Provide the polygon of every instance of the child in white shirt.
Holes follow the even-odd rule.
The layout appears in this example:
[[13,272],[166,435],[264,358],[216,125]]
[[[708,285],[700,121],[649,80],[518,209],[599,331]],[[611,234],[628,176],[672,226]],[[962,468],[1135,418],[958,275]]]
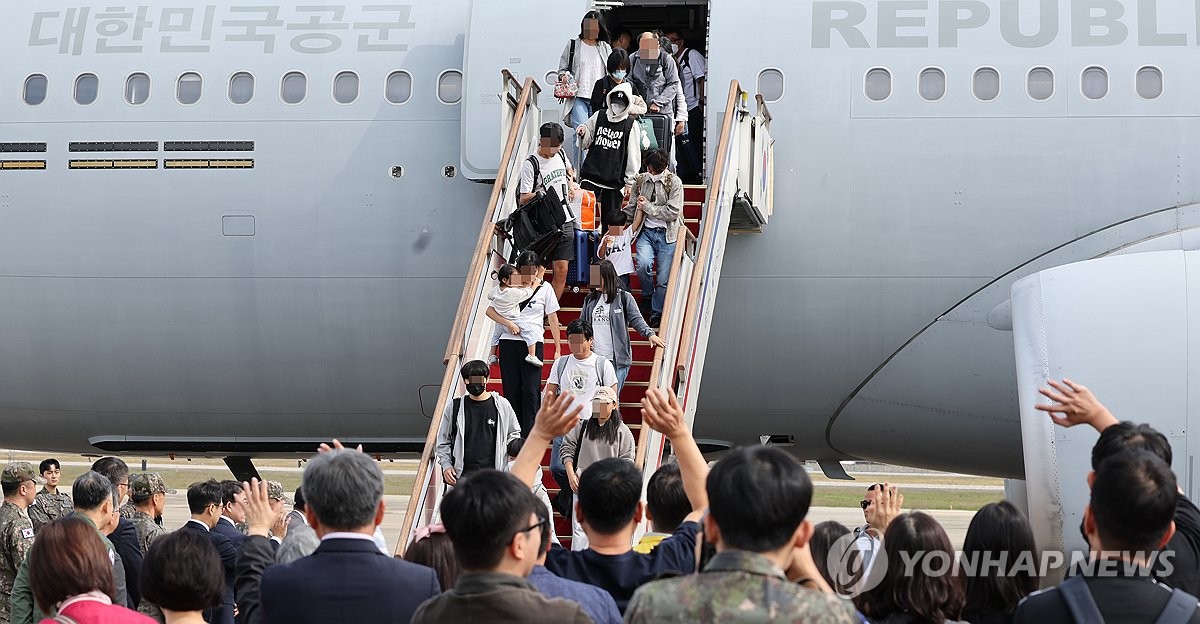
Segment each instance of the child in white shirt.
[[[636,224],[631,226],[611,225],[597,248],[597,257],[601,260],[607,259],[612,262],[617,273],[624,285],[624,290],[629,290],[629,275],[636,271],[632,256],[632,243],[636,230],[636,226],[641,224]],[[623,212],[618,218],[627,217]]]
[[[524,286],[524,276],[519,275],[512,265],[504,264],[497,271],[498,285],[493,288],[489,295],[490,304],[487,316],[497,321],[492,340],[492,349],[497,351],[501,333],[506,330],[514,335],[520,335],[527,345],[528,354],[524,361],[539,368],[543,367],[543,361],[536,356],[535,347],[542,337],[531,329],[523,331],[516,322],[520,316],[522,303],[531,298],[539,284],[537,276],[530,276],[531,283],[528,287]],[[502,319],[495,319],[493,312]],[[493,358],[497,357],[494,350]]]

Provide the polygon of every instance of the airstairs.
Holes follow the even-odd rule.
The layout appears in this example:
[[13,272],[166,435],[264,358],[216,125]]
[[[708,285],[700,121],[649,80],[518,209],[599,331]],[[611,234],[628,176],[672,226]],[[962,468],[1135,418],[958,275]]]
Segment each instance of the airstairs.
[[[656,348],[634,331],[631,335],[634,360],[620,398],[621,416],[637,438],[637,462],[647,481],[669,453],[665,437],[641,425],[640,401],[650,387],[676,393],[691,425],[694,421],[706,349],[727,237],[730,232],[762,233],[772,212],[773,141],[770,136],[770,113],[760,97],[752,110],[749,95],[733,80],[729,89],[723,120],[719,129],[710,186],[686,186],[684,213],[686,232],[681,232],[675,252],[659,334],[666,342],[666,348]],[[486,315],[492,273],[510,253],[509,243],[493,227],[516,208],[514,191],[523,158],[536,148],[541,115],[537,100],[541,90],[532,78],[520,83],[507,70],[503,72],[502,156],[443,361],[446,367],[396,551],[401,555],[418,527],[437,521],[439,504],[446,487],[432,450],[446,405],[464,391],[458,371],[465,361],[488,358],[494,324]],[[585,293],[565,290],[558,315],[562,327],[579,316]],[[555,515],[556,532],[566,544],[571,533],[568,519]],[[548,471],[548,453],[543,462],[543,480],[553,499],[559,489]],[[501,392],[499,367],[492,367],[490,391]],[[641,296],[636,274],[632,275],[631,291]],[[543,368],[543,383],[549,374],[551,359]]]

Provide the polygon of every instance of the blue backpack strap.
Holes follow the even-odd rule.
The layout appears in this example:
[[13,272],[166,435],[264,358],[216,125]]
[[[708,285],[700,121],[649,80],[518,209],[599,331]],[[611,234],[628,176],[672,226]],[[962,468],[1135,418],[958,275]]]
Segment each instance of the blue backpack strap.
[[1198,605],[1197,598],[1179,589],[1174,589],[1166,606],[1156,620],[1154,624],[1185,624],[1190,620]]
[[1079,624],[1103,623],[1104,619],[1082,576],[1074,576],[1063,582],[1058,589],[1070,612],[1074,621]]

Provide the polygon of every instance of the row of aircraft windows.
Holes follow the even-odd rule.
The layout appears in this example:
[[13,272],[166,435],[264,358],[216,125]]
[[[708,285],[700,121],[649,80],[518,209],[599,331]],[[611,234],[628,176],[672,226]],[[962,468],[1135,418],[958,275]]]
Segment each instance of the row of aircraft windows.
[[[387,75],[383,96],[392,104],[404,104],[412,97],[413,79],[409,71],[399,70]],[[203,95],[204,80],[198,72],[185,72],[175,81],[175,97],[177,102],[184,105],[197,104]],[[241,105],[250,103],[255,96],[256,77],[249,72],[238,72],[231,75],[228,81],[227,97],[231,103]],[[358,100],[360,89],[360,76],[354,72],[344,70],[334,77],[332,85],[332,97],[338,104],[350,104]],[[279,98],[286,104],[299,104],[305,100],[308,90],[308,78],[303,72],[288,72],[280,81]],[[462,97],[463,84],[461,71],[451,69],[441,73],[437,80],[437,96],[439,101],[448,105],[458,104]],[[136,106],[148,101],[151,90],[151,78],[147,73],[138,72],[127,75],[124,88],[125,103]],[[98,99],[101,79],[95,74],[85,73],[75,77],[73,99],[78,105],[90,105]],[[27,105],[38,106],[46,102],[49,80],[44,74],[32,74],[25,79],[22,99]]]
[[[917,88],[918,94],[924,101],[933,102],[941,100],[947,92],[947,80],[945,72],[941,68],[929,67],[919,72]],[[1026,94],[1035,101],[1046,101],[1055,94],[1055,76],[1053,71],[1046,67],[1036,67],[1029,70],[1026,77]],[[992,101],[1001,94],[1001,76],[997,69],[990,67],[981,67],[975,71],[972,80],[972,93],[979,101]],[[1091,66],[1083,70],[1080,77],[1080,90],[1087,99],[1098,100],[1103,98],[1109,93],[1109,74],[1102,66]],[[878,102],[886,100],[892,93],[892,74],[884,67],[875,67],[866,72],[864,83],[864,93],[868,99]],[[1138,96],[1147,100],[1157,99],[1163,92],[1163,73],[1158,67],[1146,66],[1136,71],[1135,90]]]

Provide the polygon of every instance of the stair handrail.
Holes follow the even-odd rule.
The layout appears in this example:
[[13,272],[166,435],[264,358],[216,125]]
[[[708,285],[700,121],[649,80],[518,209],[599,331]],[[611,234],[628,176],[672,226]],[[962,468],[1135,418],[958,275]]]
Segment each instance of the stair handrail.
[[468,343],[482,335],[481,328],[473,326],[477,320],[487,320],[479,310],[487,291],[491,265],[504,245],[497,237],[495,224],[505,218],[515,207],[515,200],[509,190],[519,176],[519,168],[514,167],[529,145],[537,142],[536,126],[530,132],[530,123],[539,126],[541,122],[537,99],[541,89],[536,80],[528,76],[522,84],[506,68],[503,72],[501,130],[504,135],[504,147],[466,279],[443,359],[445,368],[437,402],[430,420],[429,429],[395,552],[397,556],[402,556],[417,528],[431,521],[436,513],[444,489],[440,470],[433,469],[436,462],[433,455],[442,418],[447,406],[459,389],[459,369],[469,349]]
[[[701,216],[701,237],[697,240],[688,229],[684,245],[678,245],[665,301],[674,302],[682,296],[684,305],[682,315],[676,305],[664,306],[662,326],[670,328],[664,338],[668,343],[668,350],[657,349],[651,370],[650,386],[668,392],[675,392],[679,376],[684,372],[672,364],[682,361],[694,344],[690,327],[695,324],[698,301],[698,273],[694,268],[712,252],[711,245],[703,244],[718,220],[712,217],[718,206],[716,200],[729,169],[734,146],[735,120],[742,112],[738,102],[742,92],[738,80],[731,80],[725,115],[716,149],[717,157]],[[660,434],[644,427],[640,436],[635,461],[647,479],[660,465],[667,440]],[[683,402],[687,395],[679,397],[683,407]],[[690,247],[689,254],[684,256],[685,249]],[[689,258],[691,262],[683,262],[684,258]]]

